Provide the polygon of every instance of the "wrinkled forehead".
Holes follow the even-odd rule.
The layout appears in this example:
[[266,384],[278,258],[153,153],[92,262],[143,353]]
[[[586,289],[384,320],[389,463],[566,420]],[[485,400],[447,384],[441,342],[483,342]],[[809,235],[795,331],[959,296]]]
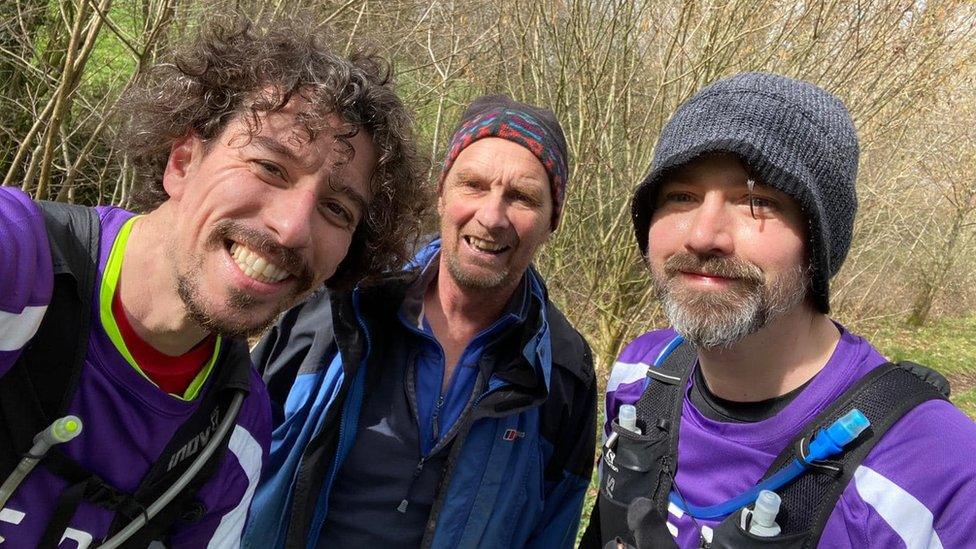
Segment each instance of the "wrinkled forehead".
[[286,158],[294,165],[310,170],[326,162],[335,169],[362,161],[366,164],[359,167],[361,171],[372,171],[376,162],[376,150],[370,134],[359,127],[344,120],[336,113],[315,111],[307,102],[294,98],[281,108],[269,111],[251,110],[236,115],[227,125],[219,138],[225,141],[228,146],[237,148],[258,147]]
[[548,190],[550,185],[548,173],[542,163],[531,150],[517,143],[502,138],[490,137],[476,140],[459,152],[456,159],[444,178],[456,181],[481,180],[488,182],[498,180],[508,183],[543,187]]

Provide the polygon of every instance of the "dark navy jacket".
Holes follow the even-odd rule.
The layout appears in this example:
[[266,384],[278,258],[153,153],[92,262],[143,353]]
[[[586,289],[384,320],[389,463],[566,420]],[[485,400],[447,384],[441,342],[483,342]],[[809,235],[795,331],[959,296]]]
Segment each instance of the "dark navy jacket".
[[[548,299],[541,277],[531,268],[526,272],[532,295],[532,314],[523,327],[520,359],[496,365],[466,416],[462,417],[424,533],[423,547],[571,547],[574,543],[581,507],[592,469],[595,439],[595,382],[590,350],[585,341]],[[381,345],[389,331],[404,329],[396,316],[405,293],[417,273],[412,271],[389,276],[382,282],[361,287],[350,293],[319,294],[303,305],[288,312],[254,351],[256,365],[263,367],[272,397],[275,424],[268,472],[254,498],[244,546],[265,549],[272,547],[315,547],[328,508],[330,491],[337,472],[355,441],[367,370],[381,365],[370,362],[371,347]]]

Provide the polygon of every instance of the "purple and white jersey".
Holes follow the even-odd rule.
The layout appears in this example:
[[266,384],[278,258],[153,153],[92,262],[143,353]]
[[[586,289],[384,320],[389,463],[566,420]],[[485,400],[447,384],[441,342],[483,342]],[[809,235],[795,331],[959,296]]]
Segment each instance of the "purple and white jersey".
[[[120,490],[133,492],[180,425],[192,415],[201,399],[192,397],[208,390],[210,379],[202,379],[197,392],[182,397],[166,394],[135,368],[128,353],[112,336],[104,301],[107,283],[114,289],[119,271],[105,268],[114,247],[120,265],[127,231],[121,231],[133,214],[114,207],[98,207],[101,229],[99,259],[87,360],[67,412],[81,417],[85,428],[77,438],[59,447],[63,452]],[[51,258],[43,217],[36,204],[16,188],[0,187],[0,376],[6,374],[37,329],[51,297],[53,280]],[[171,547],[238,547],[250,502],[268,455],[270,440],[270,407],[265,386],[252,367],[251,391],[241,410],[219,469],[197,494],[207,511],[199,522],[175,527],[166,544]],[[0,549],[36,547],[67,483],[45,469],[42,462],[27,478],[0,512]],[[83,549],[106,536],[115,513],[83,502],[70,522],[59,548]]]
[[[976,525],[976,470],[972,456],[976,454],[976,424],[946,401],[927,401],[909,412],[886,433],[854,473],[826,524],[819,548],[906,547],[910,548],[975,547],[973,530]],[[841,339],[825,367],[794,400],[772,418],[753,423],[723,423],[706,418],[691,404],[685,392],[679,436],[676,484],[691,505],[702,506],[719,504],[746,491],[759,480],[775,458],[805,426],[858,379],[886,360],[863,339],[842,329]],[[670,329],[646,333],[627,345],[615,364],[607,387],[605,438],[621,404],[633,404],[639,399],[647,369],[668,342],[677,335]],[[700,534],[691,518],[671,504],[667,518],[668,527],[682,548],[698,548]],[[697,520],[705,528],[714,528],[719,521]]]

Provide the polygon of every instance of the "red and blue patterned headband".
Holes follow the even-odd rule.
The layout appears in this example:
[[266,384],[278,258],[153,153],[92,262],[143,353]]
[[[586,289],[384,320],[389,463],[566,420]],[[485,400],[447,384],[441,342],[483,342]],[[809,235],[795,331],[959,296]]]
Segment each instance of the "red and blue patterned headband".
[[523,146],[539,159],[548,175],[553,199],[552,230],[557,227],[565,197],[568,166],[564,151],[565,145],[560,146],[561,135],[555,136],[536,118],[525,112],[506,107],[496,107],[481,112],[463,122],[451,139],[439,183],[441,185],[460,152],[472,143],[482,138],[493,137],[505,139]]

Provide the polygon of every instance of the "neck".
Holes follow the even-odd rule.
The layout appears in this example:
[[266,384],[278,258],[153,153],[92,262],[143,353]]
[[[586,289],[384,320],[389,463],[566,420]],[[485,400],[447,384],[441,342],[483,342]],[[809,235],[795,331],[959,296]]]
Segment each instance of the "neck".
[[144,341],[164,354],[175,356],[183,354],[209,334],[203,328],[189,319],[182,300],[177,293],[175,276],[170,262],[165,260],[165,255],[171,254],[172,248],[165,238],[170,232],[171,224],[168,205],[164,204],[158,209],[137,220],[131,231],[125,253],[120,275],[118,292],[123,307],[135,331]]
[[829,317],[817,311],[808,303],[804,302],[779,317],[762,329],[729,348],[699,349],[699,361],[703,375],[712,393],[727,400],[739,402],[754,402],[782,396],[799,387],[814,377],[826,365],[840,338],[840,333]]

